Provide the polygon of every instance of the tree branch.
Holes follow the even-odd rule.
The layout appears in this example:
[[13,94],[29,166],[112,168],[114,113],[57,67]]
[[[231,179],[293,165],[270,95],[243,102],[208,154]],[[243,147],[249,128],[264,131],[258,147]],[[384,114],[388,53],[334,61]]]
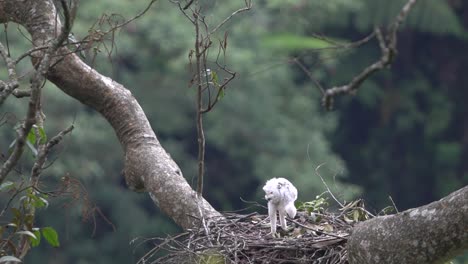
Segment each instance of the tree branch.
[[64,136],[69,133],[74,129],[73,125],[70,126],[62,131],[51,139],[45,144],[40,146],[37,157],[32,169],[31,176],[33,182],[33,186],[37,188],[37,180],[41,173],[44,168],[44,165],[51,150],[58,144],[62,141]]
[[364,81],[370,77],[374,73],[388,66],[392,63],[397,52],[396,48],[397,40],[397,31],[408,15],[418,0],[409,0],[403,7],[388,30],[388,34],[384,37],[379,29],[377,27],[375,30],[382,54],[379,60],[367,67],[360,73],[353,78],[348,84],[327,89],[323,94],[322,103],[328,111],[333,108],[333,100],[336,95],[347,94],[356,92]]
[[[131,189],[138,191],[147,191],[159,207],[182,228],[191,228],[198,224],[202,213],[205,217],[218,216],[218,212],[204,199],[196,199],[197,195],[184,178],[178,166],[162,147],[150,125],[143,110],[130,91],[120,84],[109,78],[102,75],[84,63],[77,55],[73,54],[66,48],[60,48],[58,53],[63,55],[48,73],[48,79],[67,94],[101,113],[112,126],[124,150],[125,162],[124,174],[128,185]],[[41,46],[45,43],[56,38],[56,29],[61,27],[51,0],[27,0],[20,2],[12,0],[0,1],[0,22],[12,21],[23,25],[31,35],[35,46]]]
[[0,107],[4,102],[9,95],[18,87],[19,87],[19,84],[16,72],[16,64],[10,57],[7,50],[3,45],[4,44],[0,43],[0,55],[4,60],[7,67],[9,81],[6,82],[0,81]]
[[383,263],[391,264],[410,263],[443,263],[468,249],[468,185],[460,190],[456,191],[440,200],[424,206],[408,210],[394,215],[377,217],[361,223],[354,227],[352,234],[348,241],[348,252],[350,264],[360,264]]
[[[62,33],[55,39],[53,40],[51,44],[45,52],[36,70],[31,78],[31,94],[25,121],[19,128],[17,132],[16,144],[11,154],[0,169],[0,184],[4,181],[9,173],[18,162],[23,152],[26,141],[26,138],[32,127],[36,122],[36,117],[40,109],[40,105],[41,89],[45,79],[45,75],[48,71],[50,66],[51,58],[60,46],[66,39],[71,29],[72,21],[68,7],[64,0],[61,0],[62,4],[64,8],[66,16],[66,22],[64,26],[61,30]],[[9,68],[10,75],[16,76],[13,69]],[[13,63],[11,59],[7,60],[9,65]]]

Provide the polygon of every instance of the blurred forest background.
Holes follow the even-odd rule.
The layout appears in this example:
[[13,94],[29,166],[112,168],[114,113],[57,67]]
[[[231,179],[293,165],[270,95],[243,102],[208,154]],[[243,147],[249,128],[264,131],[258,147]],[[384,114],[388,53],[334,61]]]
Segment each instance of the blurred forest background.
[[[311,200],[326,190],[314,169],[323,162],[320,172],[338,198],[346,201],[363,196],[370,211],[377,212],[391,203],[389,195],[400,210],[420,206],[440,198],[468,183],[468,88],[468,2],[461,0],[425,0],[419,2],[399,36],[398,56],[391,69],[380,72],[364,83],[356,96],[339,97],[332,112],[327,112],[320,106],[321,92],[294,60],[300,61],[324,87],[343,84],[381,55],[376,40],[355,49],[321,49],[325,42],[313,36],[326,36],[340,43],[356,41],[368,35],[375,25],[385,25],[393,19],[405,1],[369,0],[253,0],[253,9],[234,18],[220,32],[219,39],[228,31],[229,39],[226,62],[237,74],[219,105],[206,116],[207,156],[204,196],[218,209],[225,211],[249,207],[248,200],[263,203],[261,187],[266,179],[273,177],[287,177],[299,188],[299,201]],[[134,263],[149,247],[129,243],[137,237],[165,236],[180,231],[172,222],[158,211],[149,197],[128,190],[121,174],[123,161],[122,152],[113,131],[103,118],[47,83],[43,102],[46,116],[46,134],[53,135],[73,123],[77,127],[54,154],[54,162],[43,174],[44,188],[56,188],[65,176],[81,181],[82,190],[67,197],[51,198],[49,208],[38,213],[38,225],[53,226],[59,233],[62,247],[55,249],[43,243],[28,256],[26,263]],[[103,73],[126,86],[140,102],[163,145],[177,162],[190,183],[196,183],[197,155],[194,89],[189,88],[190,78],[188,55],[194,41],[193,27],[170,1],[160,0],[141,18],[129,24],[98,49],[87,54],[86,61]],[[73,31],[77,39],[84,37],[90,28],[108,27],[102,18],[103,14],[116,20],[132,17],[145,8],[146,1],[114,0],[82,0]],[[6,154],[14,135],[14,126],[24,115],[27,99],[10,98],[0,112],[8,121],[0,127],[0,153]],[[209,23],[214,24],[244,5],[244,1],[205,1],[204,12]],[[8,39],[11,51],[17,55],[30,48],[23,30],[9,23]],[[25,154],[21,166],[9,180],[29,173],[30,165]],[[23,61],[22,72],[27,75],[31,67],[29,61]],[[5,42],[6,34],[2,31],[0,37]],[[5,204],[7,195],[0,201]]]

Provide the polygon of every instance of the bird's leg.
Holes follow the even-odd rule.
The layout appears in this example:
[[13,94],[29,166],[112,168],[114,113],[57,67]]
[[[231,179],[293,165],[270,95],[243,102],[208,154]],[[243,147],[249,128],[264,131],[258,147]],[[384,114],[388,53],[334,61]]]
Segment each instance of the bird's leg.
[[269,203],[268,201],[268,210],[270,219],[271,229],[271,233],[274,235],[276,232],[276,213],[277,209],[275,205],[270,201]]
[[280,222],[281,226],[283,230],[287,230],[286,217],[286,213],[284,209],[280,210],[278,210]]

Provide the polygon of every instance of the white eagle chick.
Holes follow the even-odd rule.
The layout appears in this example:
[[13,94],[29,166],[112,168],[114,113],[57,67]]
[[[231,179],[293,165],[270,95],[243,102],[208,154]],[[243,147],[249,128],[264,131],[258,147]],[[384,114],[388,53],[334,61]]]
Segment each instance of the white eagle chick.
[[284,178],[273,178],[268,180],[263,188],[265,192],[265,198],[268,202],[268,208],[269,216],[271,224],[271,233],[274,234],[276,233],[276,212],[278,212],[281,226],[285,231],[287,229],[286,220],[286,214],[291,218],[295,217],[297,211],[295,207],[294,202],[297,198],[297,189],[293,186],[291,182]]

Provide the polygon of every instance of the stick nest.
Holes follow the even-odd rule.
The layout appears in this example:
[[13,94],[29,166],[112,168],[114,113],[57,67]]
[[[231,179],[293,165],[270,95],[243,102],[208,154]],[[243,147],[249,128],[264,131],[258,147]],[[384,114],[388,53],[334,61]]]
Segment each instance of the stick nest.
[[[270,223],[267,216],[256,213],[245,215],[229,213],[223,215],[223,219],[207,219],[203,221],[200,227],[171,237],[154,239],[158,242],[155,247],[144,256],[138,263],[208,263],[212,264],[225,263],[303,263],[338,264],[348,263],[347,256],[346,243],[352,227],[356,221],[351,220],[349,213],[343,212],[339,214],[323,213],[312,213],[305,211],[299,211],[295,219],[287,219],[288,231],[278,228],[279,232],[274,237],[270,232]],[[161,256],[161,251],[166,251],[167,255]]]

